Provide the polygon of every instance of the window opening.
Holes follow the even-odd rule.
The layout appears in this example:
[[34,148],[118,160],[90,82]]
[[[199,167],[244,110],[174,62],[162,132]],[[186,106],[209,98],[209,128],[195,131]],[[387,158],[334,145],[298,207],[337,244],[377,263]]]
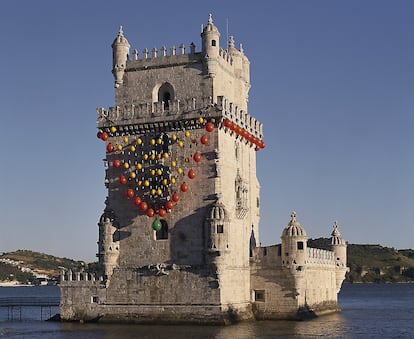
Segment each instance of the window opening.
[[224,225],[220,224],[221,225],[217,225],[217,233],[224,233]]
[[304,243],[302,241],[298,241],[297,244],[297,249],[299,250],[303,250],[304,248]]
[[263,290],[256,290],[254,291],[255,295],[255,301],[260,301],[264,302],[265,300],[265,291]]
[[168,239],[168,224],[165,219],[161,219],[160,221],[162,225],[161,229],[158,231],[156,231],[156,240],[163,240]]

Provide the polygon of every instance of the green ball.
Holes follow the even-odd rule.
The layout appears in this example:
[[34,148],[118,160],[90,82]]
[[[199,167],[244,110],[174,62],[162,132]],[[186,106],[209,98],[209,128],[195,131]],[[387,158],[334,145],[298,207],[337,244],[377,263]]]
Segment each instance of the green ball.
[[152,229],[156,231],[160,231],[162,227],[162,223],[157,219],[153,221],[152,225]]

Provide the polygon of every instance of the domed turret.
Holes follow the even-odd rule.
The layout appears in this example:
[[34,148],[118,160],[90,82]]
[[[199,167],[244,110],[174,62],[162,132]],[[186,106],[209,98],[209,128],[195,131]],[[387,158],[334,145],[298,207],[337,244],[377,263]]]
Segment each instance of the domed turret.
[[205,239],[207,240],[206,247],[209,252],[222,252],[228,250],[228,241],[229,229],[230,221],[229,223],[228,213],[225,208],[224,204],[218,201],[212,205],[212,206],[205,221],[206,225],[206,235]]
[[332,234],[331,232],[331,247],[333,252],[335,253],[336,265],[342,267],[346,267],[347,255],[346,250],[347,246],[345,241],[341,235],[339,231],[337,222],[334,222]]
[[124,37],[123,32],[122,26],[120,26],[119,32],[112,45],[113,53],[113,67],[112,72],[114,76],[115,80],[115,88],[119,87],[123,82],[123,77],[125,69],[129,54],[129,50],[130,46],[127,39]]
[[307,237],[306,232],[304,229],[296,219],[296,212],[293,211],[291,214],[291,219],[286,228],[283,230],[281,238],[282,242],[282,265],[290,267],[303,266],[305,263],[307,248]]
[[111,276],[114,268],[118,266],[119,250],[119,242],[114,235],[117,230],[114,224],[115,216],[112,210],[106,208],[100,219],[98,224],[99,228],[98,253],[97,255],[99,259],[99,264],[101,272],[104,276],[109,277]]
[[207,25],[204,28],[201,34],[202,40],[202,52],[204,56],[208,56],[209,58],[213,58],[219,56],[219,42],[220,34],[216,26],[213,23],[212,16],[210,13]]
[[220,47],[219,46],[219,42],[220,34],[216,26],[213,24],[212,15],[209,15],[208,24],[204,28],[201,34],[202,40],[202,54],[205,59],[205,73],[209,75],[212,78],[214,78],[217,71],[217,65],[219,54]]

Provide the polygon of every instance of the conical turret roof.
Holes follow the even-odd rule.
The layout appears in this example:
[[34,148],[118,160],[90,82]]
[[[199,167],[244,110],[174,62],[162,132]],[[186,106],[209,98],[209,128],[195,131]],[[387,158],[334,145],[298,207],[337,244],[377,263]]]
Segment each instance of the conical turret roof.
[[334,228],[331,234],[331,245],[345,245],[346,243],[338,229],[338,224],[335,220],[333,227]]

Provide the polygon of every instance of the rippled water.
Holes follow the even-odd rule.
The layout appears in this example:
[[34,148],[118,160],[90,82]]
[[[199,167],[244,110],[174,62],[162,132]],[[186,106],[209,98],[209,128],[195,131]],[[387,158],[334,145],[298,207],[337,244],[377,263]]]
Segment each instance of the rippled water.
[[[135,338],[414,338],[414,284],[388,284],[384,285],[370,284],[360,284],[356,285],[344,285],[338,299],[343,312],[307,321],[270,321],[250,322],[229,326],[159,326],[69,323],[47,322],[35,320],[39,311],[31,310],[31,320],[19,321],[7,321],[7,313],[4,309],[0,310],[0,337],[11,338],[104,338],[112,339]],[[59,292],[58,287],[20,287],[6,288],[2,287],[0,291],[0,297],[15,295],[35,295],[56,296]]]

